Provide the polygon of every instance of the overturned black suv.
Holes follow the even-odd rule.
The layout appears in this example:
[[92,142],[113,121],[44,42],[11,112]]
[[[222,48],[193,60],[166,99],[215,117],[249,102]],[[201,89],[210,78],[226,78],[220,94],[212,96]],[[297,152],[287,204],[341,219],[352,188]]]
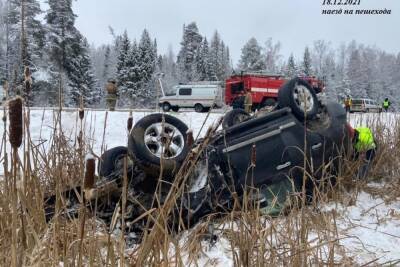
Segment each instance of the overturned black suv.
[[[98,195],[96,215],[106,220],[110,220],[116,206],[121,200],[123,181],[127,182],[127,205],[128,217],[134,220],[153,207],[163,205],[171,195],[172,189],[179,203],[174,208],[180,208],[179,214],[192,222],[208,214],[232,209],[234,200],[241,199],[249,188],[258,190],[256,200],[268,207],[264,197],[269,186],[289,180],[295,191],[301,191],[304,179],[308,177],[306,184],[307,195],[311,195],[314,186],[324,182],[326,177],[335,177],[340,159],[346,151],[348,136],[346,128],[346,112],[339,104],[331,102],[321,103],[310,85],[306,81],[296,78],[286,83],[279,91],[278,106],[271,112],[259,112],[252,116],[239,109],[234,109],[225,115],[222,122],[211,127],[204,138],[195,140],[185,124],[178,119],[167,114],[151,114],[138,121],[130,133],[128,146],[110,149],[103,154],[99,163],[97,188],[111,185],[117,192]],[[67,198],[77,198],[73,196],[78,190],[66,191]],[[49,207],[48,213],[51,218],[53,209]],[[138,224],[131,229],[141,229]]]

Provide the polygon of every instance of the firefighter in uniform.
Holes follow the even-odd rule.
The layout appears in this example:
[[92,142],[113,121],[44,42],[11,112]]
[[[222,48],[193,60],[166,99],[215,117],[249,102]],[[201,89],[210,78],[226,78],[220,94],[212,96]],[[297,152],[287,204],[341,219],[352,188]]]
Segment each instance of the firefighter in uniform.
[[357,160],[359,159],[362,160],[362,164],[359,169],[357,177],[360,179],[365,178],[368,172],[372,161],[375,156],[377,147],[373,134],[370,128],[366,127],[359,127],[354,129],[349,125],[348,125],[350,136],[351,137],[354,151],[354,159]]
[[244,103],[245,110],[247,113],[251,113],[252,109],[253,99],[252,101],[252,96],[251,92],[247,92],[245,96]]
[[350,112],[350,109],[352,104],[352,100],[348,94],[347,97],[344,102],[345,106],[346,112]]
[[110,111],[114,111],[115,109],[118,96],[118,90],[117,85],[115,80],[111,79],[109,80],[108,81],[106,87],[107,94],[106,99],[107,106]]
[[385,111],[386,112],[387,112],[391,104],[388,98],[384,98],[386,99],[384,100],[382,105]]

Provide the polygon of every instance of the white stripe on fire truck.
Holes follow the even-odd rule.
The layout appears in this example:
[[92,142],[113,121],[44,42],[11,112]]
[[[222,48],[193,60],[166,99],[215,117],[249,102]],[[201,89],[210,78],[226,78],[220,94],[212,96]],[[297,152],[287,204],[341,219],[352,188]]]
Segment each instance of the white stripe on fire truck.
[[266,88],[253,88],[255,87],[251,88],[252,93],[253,92],[257,92],[272,93],[278,93],[278,89]]

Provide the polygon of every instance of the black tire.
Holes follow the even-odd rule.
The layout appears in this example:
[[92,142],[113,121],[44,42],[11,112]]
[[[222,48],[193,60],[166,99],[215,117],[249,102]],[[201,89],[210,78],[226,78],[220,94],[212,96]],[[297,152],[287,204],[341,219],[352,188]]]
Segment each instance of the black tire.
[[173,106],[171,109],[173,110],[171,111],[178,112],[180,108],[178,107],[180,106]]
[[[99,176],[108,179],[106,180],[111,180],[118,179],[122,177],[123,173],[124,161],[123,163],[124,158],[128,156],[128,151],[127,147],[119,146],[120,147],[115,147],[104,152],[101,156],[100,161],[98,165],[98,172]],[[132,166],[128,166],[127,172],[128,178],[132,177]]]
[[[278,100],[280,108],[287,107],[291,108],[293,113],[300,121],[304,121],[306,119],[313,119],[317,115],[319,107],[319,102],[315,92],[309,84],[309,83],[299,78],[294,78],[283,85],[280,89],[278,95]],[[307,110],[305,112],[299,99],[295,97],[299,92],[299,88],[305,94],[307,98],[307,103],[311,105],[308,107],[306,103]]]
[[162,108],[164,112],[169,112],[171,108],[171,106],[168,102],[164,102],[162,105]]
[[226,129],[247,120],[251,117],[249,113],[242,109],[234,109],[230,111],[224,116],[224,118],[222,124],[223,129]]
[[194,108],[196,112],[200,113],[204,111],[204,109],[203,105],[202,105],[198,103],[196,104],[195,104]]
[[[160,173],[161,159],[161,155],[164,144],[174,142],[181,150],[175,155],[167,155],[163,160],[163,175],[166,179],[172,177],[178,171],[181,164],[186,157],[189,150],[187,143],[187,135],[186,135],[188,128],[182,121],[170,115],[157,113],[149,115],[139,120],[133,128],[129,136],[128,143],[128,148],[129,152],[138,164],[143,168],[147,175],[154,177],[158,177]],[[166,135],[166,131],[173,128],[180,133],[173,134],[173,139],[165,140],[161,141],[163,138],[158,141],[150,141],[146,145],[145,140],[145,136],[152,136],[152,127],[161,126],[163,117],[165,118],[164,131],[161,135]],[[155,155],[161,146],[160,156]],[[170,149],[163,154],[172,153]]]

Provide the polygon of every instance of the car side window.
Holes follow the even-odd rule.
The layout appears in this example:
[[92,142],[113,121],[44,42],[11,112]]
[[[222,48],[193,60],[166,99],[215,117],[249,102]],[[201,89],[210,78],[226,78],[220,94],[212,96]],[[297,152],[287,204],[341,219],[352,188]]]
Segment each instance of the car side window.
[[192,89],[190,88],[181,88],[179,91],[179,95],[188,96],[188,95],[192,95]]

